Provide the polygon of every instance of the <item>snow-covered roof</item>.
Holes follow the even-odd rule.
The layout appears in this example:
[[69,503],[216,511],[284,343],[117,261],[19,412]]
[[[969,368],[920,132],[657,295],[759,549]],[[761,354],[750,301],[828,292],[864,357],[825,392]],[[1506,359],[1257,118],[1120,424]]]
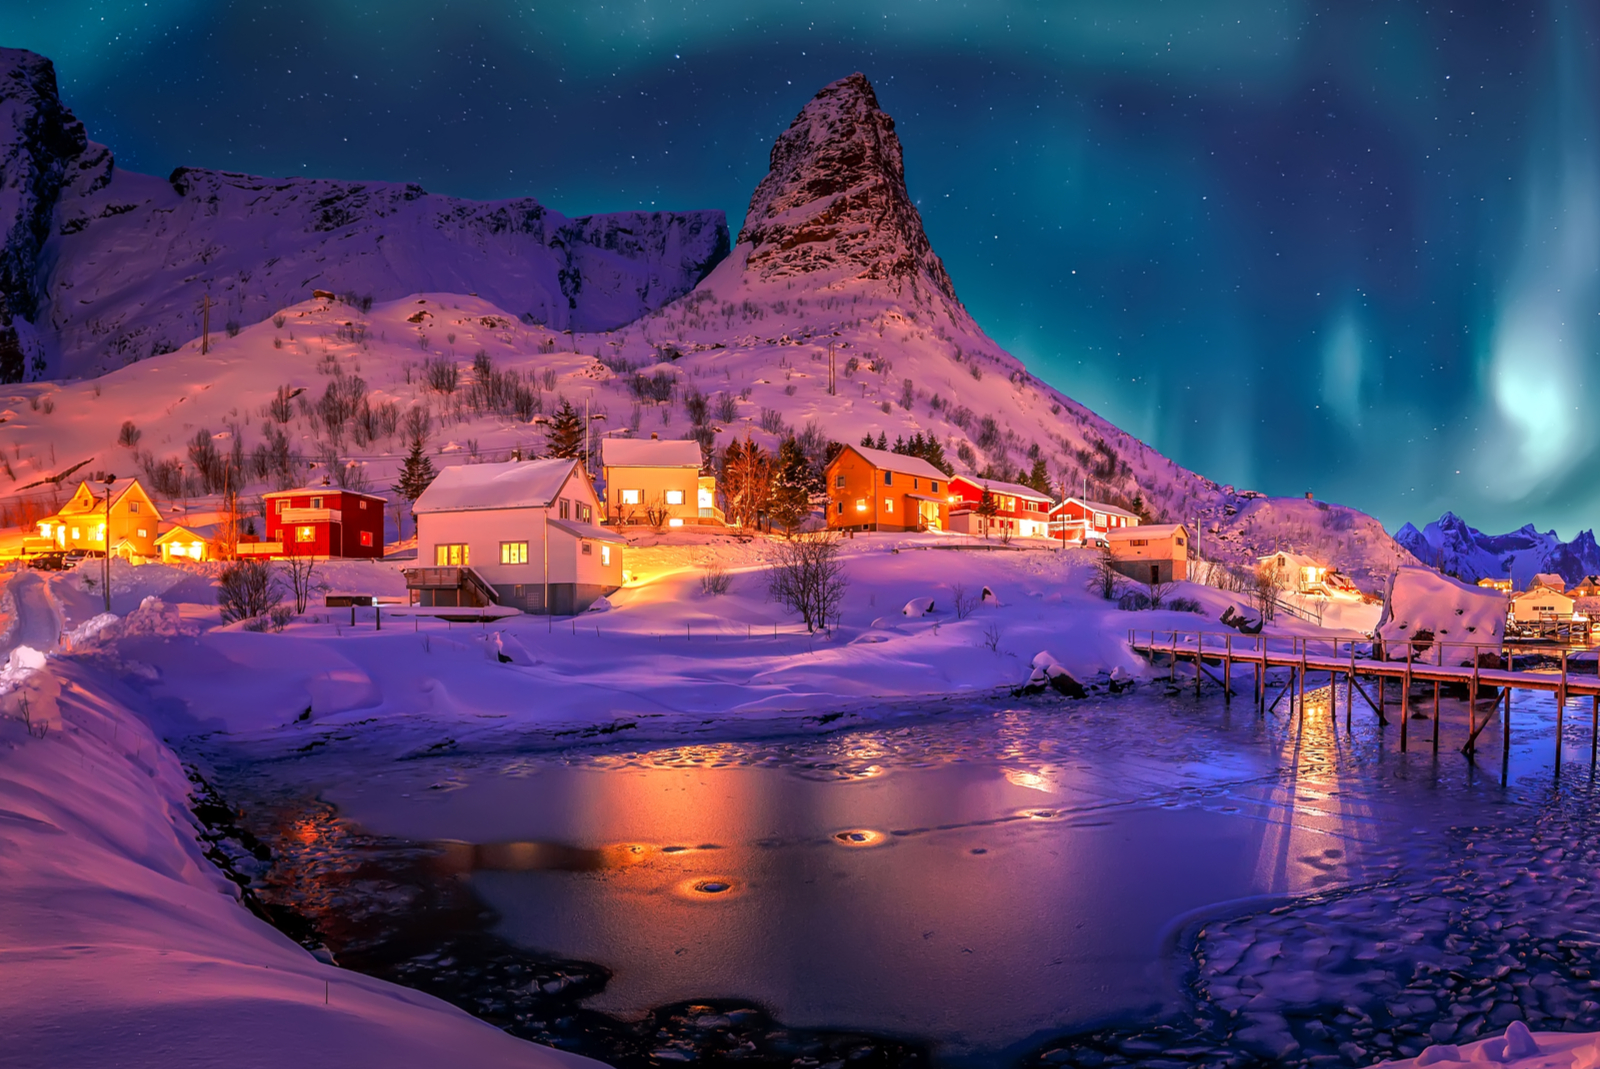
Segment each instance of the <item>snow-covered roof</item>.
[[180,542],[198,539],[204,541],[216,541],[220,536],[221,524],[204,524],[188,525],[174,524],[155,539],[157,545],[169,542]]
[[940,480],[944,480],[948,478],[944,473],[922,458],[894,453],[889,451],[858,445],[847,445],[846,448],[855,452],[877,469]]
[[581,539],[593,540],[625,545],[627,540],[615,532],[590,523],[586,523],[570,520],[550,519],[549,525]]
[[1159,538],[1169,537],[1179,532],[1188,533],[1184,524],[1160,524],[1158,525],[1142,525],[1135,527],[1111,528],[1103,534],[1109,540],[1117,540]]
[[1090,500],[1074,496],[1068,496],[1051,511],[1058,510],[1070,503],[1077,503],[1089,511],[1106,513],[1123,517],[1139,522],[1139,517],[1135,514],[1108,503]]
[[702,462],[700,447],[696,441],[687,439],[670,440],[605,438],[601,443],[601,457],[603,467],[690,467],[698,470]]
[[550,458],[540,460],[458,465],[444,468],[416,501],[414,513],[427,513],[549,506],[578,467],[578,461],[571,459]]
[[1547,599],[1551,597],[1561,598],[1569,602],[1573,600],[1569,594],[1551,587],[1541,586],[1536,586],[1512,596],[1511,601],[1520,602],[1527,599]]
[[980,489],[986,489],[993,494],[1013,496],[1036,500],[1051,501],[1051,495],[1039,491],[1033,487],[995,480],[986,480],[973,476],[957,475],[951,481],[959,480]]
[[1312,557],[1287,551],[1279,551],[1279,552],[1260,557],[1257,561],[1264,563],[1281,559],[1286,566],[1296,568],[1325,568],[1326,565]]

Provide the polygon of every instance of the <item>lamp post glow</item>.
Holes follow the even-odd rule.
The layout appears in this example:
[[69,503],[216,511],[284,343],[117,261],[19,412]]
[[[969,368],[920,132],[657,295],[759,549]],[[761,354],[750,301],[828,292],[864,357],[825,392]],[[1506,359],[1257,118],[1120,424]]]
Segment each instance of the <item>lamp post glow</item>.
[[105,610],[108,614],[111,610],[110,581],[110,564],[111,536],[109,520],[112,492],[112,487],[117,478],[114,474],[106,474],[102,480],[106,488],[105,497],[105,521],[103,529],[103,590]]

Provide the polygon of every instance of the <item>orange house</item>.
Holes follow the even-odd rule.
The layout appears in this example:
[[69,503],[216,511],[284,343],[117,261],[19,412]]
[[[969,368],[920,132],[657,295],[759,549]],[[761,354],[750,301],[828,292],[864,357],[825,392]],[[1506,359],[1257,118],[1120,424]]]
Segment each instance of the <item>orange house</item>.
[[[39,536],[58,550],[81,550],[103,553],[107,547],[107,513],[104,493],[98,493],[86,482],[82,482],[68,502],[56,513],[37,522]],[[161,517],[153,501],[136,478],[119,488],[113,487],[109,516],[110,530],[110,552],[126,558],[151,558],[157,555],[156,540]]]
[[831,529],[897,531],[946,530],[949,522],[947,475],[923,459],[862,446],[846,445],[826,468],[825,475],[829,498],[828,525]]

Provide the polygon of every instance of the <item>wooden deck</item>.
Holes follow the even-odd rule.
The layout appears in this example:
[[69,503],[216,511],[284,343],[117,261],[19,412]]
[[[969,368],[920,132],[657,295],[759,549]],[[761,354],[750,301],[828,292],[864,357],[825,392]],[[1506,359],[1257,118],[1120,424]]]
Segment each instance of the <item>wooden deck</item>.
[[[1365,639],[1246,635],[1228,631],[1130,629],[1129,648],[1154,662],[1166,656],[1175,678],[1178,661],[1193,662],[1197,694],[1207,677],[1223,689],[1227,701],[1235,695],[1236,669],[1243,664],[1253,675],[1253,694],[1263,715],[1287,697],[1304,717],[1307,676],[1326,672],[1331,716],[1337,721],[1341,675],[1347,729],[1352,724],[1357,696],[1387,726],[1389,681],[1397,682],[1401,752],[1408,750],[1414,685],[1432,683],[1432,749],[1439,750],[1441,697],[1447,691],[1466,696],[1469,736],[1460,750],[1470,758],[1475,756],[1477,738],[1501,716],[1503,765],[1510,757],[1512,694],[1517,691],[1546,692],[1555,696],[1557,711],[1555,758],[1559,776],[1566,708],[1571,699],[1588,698],[1591,723],[1591,764],[1600,758],[1600,679],[1588,661],[1572,664],[1572,648],[1513,641],[1501,644],[1443,643],[1387,651]],[[1274,668],[1288,669],[1288,679],[1268,702],[1269,671]],[[1487,699],[1488,707],[1481,724],[1477,719]],[[1528,667],[1516,668],[1519,656]]]

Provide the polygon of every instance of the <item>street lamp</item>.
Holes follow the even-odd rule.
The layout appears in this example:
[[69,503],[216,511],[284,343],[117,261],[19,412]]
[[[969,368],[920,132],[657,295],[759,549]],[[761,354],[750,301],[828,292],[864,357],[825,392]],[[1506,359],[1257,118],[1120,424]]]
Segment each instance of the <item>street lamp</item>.
[[105,495],[105,523],[103,529],[103,590],[105,610],[108,614],[111,610],[110,575],[111,535],[109,520],[113,485],[117,479],[116,475],[107,473],[103,476],[102,481],[106,488]]

